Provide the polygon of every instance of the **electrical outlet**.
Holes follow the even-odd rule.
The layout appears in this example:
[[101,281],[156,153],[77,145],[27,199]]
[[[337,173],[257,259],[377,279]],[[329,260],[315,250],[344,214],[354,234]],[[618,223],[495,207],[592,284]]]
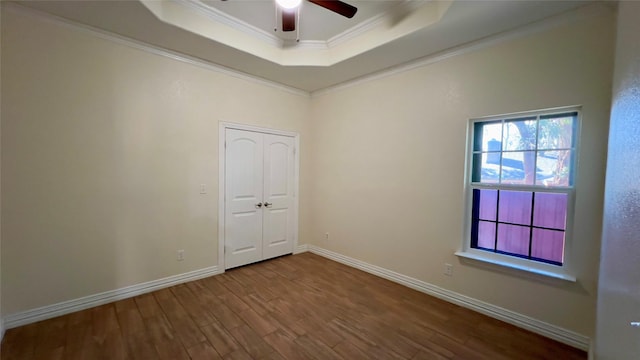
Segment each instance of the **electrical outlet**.
[[329,234],[327,231],[325,234],[325,241],[328,241],[329,239]]
[[448,276],[452,276],[453,274],[453,265],[448,263],[445,263],[444,272],[445,275]]
[[181,249],[177,251],[177,261],[183,261],[184,259],[184,250]]
[[207,189],[206,184],[200,184],[200,194],[207,194]]

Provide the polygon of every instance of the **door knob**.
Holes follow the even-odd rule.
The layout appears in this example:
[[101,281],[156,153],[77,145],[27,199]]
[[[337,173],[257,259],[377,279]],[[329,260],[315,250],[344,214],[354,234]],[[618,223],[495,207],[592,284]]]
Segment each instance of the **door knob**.
[[264,205],[266,207],[270,207],[274,204],[267,202],[265,202]]
[[261,202],[254,205],[258,208],[261,208],[263,204]]

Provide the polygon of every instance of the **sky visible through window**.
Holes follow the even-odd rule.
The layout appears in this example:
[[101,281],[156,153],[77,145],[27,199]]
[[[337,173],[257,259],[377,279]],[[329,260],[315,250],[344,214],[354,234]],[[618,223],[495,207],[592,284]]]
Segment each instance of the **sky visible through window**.
[[476,135],[476,142],[474,146],[474,182],[550,186],[571,186],[571,159],[573,143],[574,121],[574,113],[555,118],[532,118],[481,123],[475,124],[480,133]]

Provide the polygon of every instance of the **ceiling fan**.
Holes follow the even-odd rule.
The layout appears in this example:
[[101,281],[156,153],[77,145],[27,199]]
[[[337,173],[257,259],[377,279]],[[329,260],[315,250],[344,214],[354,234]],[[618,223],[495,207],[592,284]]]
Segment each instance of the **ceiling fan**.
[[[281,6],[282,12],[282,31],[285,32],[294,31],[296,28],[296,15],[298,12],[302,0],[275,0],[277,5]],[[308,0],[309,2],[348,18],[352,18],[357,12],[357,8],[344,2],[336,0]]]

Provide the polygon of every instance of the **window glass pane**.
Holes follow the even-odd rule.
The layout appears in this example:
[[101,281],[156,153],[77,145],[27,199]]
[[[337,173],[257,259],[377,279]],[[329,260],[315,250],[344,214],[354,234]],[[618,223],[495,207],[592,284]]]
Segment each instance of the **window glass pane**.
[[520,184],[533,185],[534,179],[534,169],[535,151],[527,151],[525,152],[503,152],[502,157],[501,182],[508,184]]
[[545,150],[548,149],[572,149],[574,128],[574,116],[566,116],[564,117],[542,119],[539,121],[538,142],[537,148]]
[[501,151],[501,144],[500,140],[502,137],[502,121],[495,121],[493,122],[483,122],[475,123],[474,131],[475,135],[474,144],[474,151]]
[[495,246],[495,239],[496,223],[492,222],[483,221],[479,221],[478,228],[478,238],[477,247],[492,250],[494,250]]
[[504,123],[503,142],[503,150],[511,151],[514,150],[532,150],[536,148],[536,121],[532,119],[525,119],[527,120],[508,121]]
[[533,228],[532,251],[531,256],[537,258],[559,263],[563,263],[564,249],[564,243],[565,235],[564,231],[560,231],[541,229]]
[[535,195],[534,208],[533,225],[535,226],[565,230],[566,226],[567,205],[568,199],[567,194],[561,193],[546,193],[536,192]]
[[478,191],[479,201],[478,200],[479,208],[479,219],[487,220],[496,221],[497,205],[497,190],[489,190],[483,189]]
[[[471,247],[558,265],[562,265],[569,206],[568,202],[569,194],[550,192],[552,187],[565,188],[573,185],[575,174],[574,166],[578,116],[576,111],[558,113],[515,115],[508,119],[473,122],[473,140],[471,158],[471,179],[475,188],[472,193]],[[486,184],[485,189],[477,188],[479,184]]]
[[531,225],[531,214],[532,192],[514,191],[500,191],[499,196],[499,212],[498,221],[526,225]]
[[[472,180],[473,182],[490,183],[498,183],[500,167],[499,163],[500,153],[482,153],[473,155],[473,169]],[[498,160],[495,160],[496,156]]]
[[571,150],[559,150],[557,151],[544,151],[538,152],[536,161],[538,171],[536,175],[536,185],[555,186],[570,186],[571,158]]
[[497,250],[510,253],[528,256],[529,252],[529,241],[530,229],[529,227],[503,224],[498,224],[498,229]]

